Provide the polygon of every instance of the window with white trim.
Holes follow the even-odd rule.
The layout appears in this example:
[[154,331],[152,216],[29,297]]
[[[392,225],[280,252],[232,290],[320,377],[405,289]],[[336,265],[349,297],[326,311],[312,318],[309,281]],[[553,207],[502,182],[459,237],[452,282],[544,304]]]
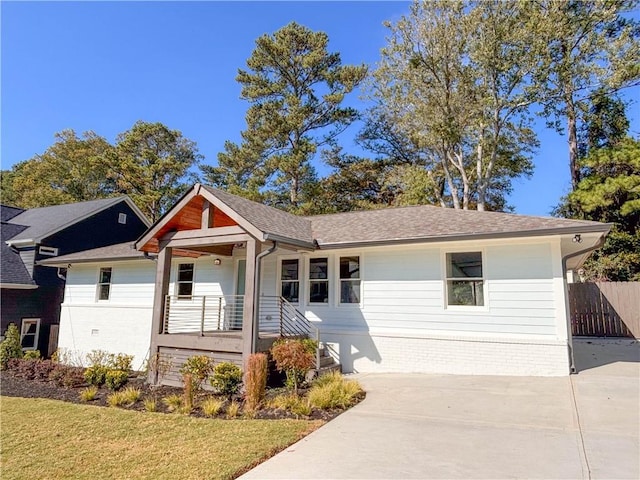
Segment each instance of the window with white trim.
[[360,260],[359,256],[346,256],[344,257],[340,257],[339,262],[340,299],[340,304],[356,304],[360,303],[361,293],[360,266]]
[[20,338],[21,345],[24,350],[36,350],[38,346],[40,319],[38,318],[34,318],[32,319],[22,319],[21,332],[21,340]]
[[299,259],[283,259],[281,262],[281,273],[280,278],[281,286],[280,291],[283,298],[292,303],[299,303]]
[[452,306],[484,306],[484,284],[482,258],[482,252],[451,252],[446,254],[446,277],[447,305]]
[[182,263],[178,265],[176,286],[176,290],[178,297],[190,298],[193,294],[194,276],[194,263]]
[[99,269],[98,289],[97,296],[98,300],[109,300],[110,296],[110,292],[112,272],[112,267],[105,267]]
[[321,258],[311,258],[309,261],[309,303],[314,303],[327,304],[329,300],[328,260],[325,256]]

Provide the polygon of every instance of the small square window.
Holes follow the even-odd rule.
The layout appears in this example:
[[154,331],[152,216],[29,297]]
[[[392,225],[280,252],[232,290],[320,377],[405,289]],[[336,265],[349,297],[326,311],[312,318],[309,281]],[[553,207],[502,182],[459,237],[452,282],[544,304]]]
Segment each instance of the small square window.
[[127,214],[123,213],[119,213],[118,222],[120,224],[126,224],[127,222]]

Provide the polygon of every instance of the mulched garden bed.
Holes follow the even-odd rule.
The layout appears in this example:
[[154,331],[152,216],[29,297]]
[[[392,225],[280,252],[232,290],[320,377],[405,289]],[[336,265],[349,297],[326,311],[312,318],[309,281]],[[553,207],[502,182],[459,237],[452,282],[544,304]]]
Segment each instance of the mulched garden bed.
[[[75,403],[107,407],[107,396],[114,392],[103,386],[99,389],[95,399],[88,402],[82,402],[80,398],[80,392],[89,386],[85,383],[67,387],[61,386],[52,381],[27,379],[17,376],[10,370],[0,371],[0,395],[12,397],[52,399]],[[141,377],[131,377],[126,385],[139,389],[142,393],[141,399],[132,406],[126,408],[130,410],[145,411],[143,400],[151,398],[156,399],[157,413],[173,413],[168,410],[162,399],[171,395],[183,395],[183,389],[175,387],[163,386],[152,387]],[[302,418],[329,421],[342,413],[346,409],[322,410],[314,408],[311,415],[303,417],[297,416],[286,410],[266,408],[262,408],[256,412],[252,418],[261,419],[297,419]],[[284,388],[273,388],[267,390],[267,400],[285,392]],[[194,404],[198,405],[198,400],[211,395],[211,393],[205,391],[197,394]],[[197,417],[204,417],[203,413],[197,408],[189,415]],[[233,398],[241,403],[242,396],[237,396]],[[365,397],[364,391],[358,402]],[[223,414],[216,418],[225,418]],[[304,390],[299,391],[303,394]]]

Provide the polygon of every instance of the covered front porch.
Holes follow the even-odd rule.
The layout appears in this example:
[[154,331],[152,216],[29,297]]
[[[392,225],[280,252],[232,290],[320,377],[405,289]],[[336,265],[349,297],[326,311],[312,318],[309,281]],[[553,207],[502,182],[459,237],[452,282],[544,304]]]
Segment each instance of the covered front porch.
[[[309,337],[320,341],[318,329],[301,313],[282,297],[261,295],[261,260],[275,251],[278,246],[298,251],[314,249],[311,243],[263,231],[254,224],[260,222],[260,213],[244,210],[243,200],[213,189],[196,185],[136,243],[136,249],[157,254],[156,276],[150,349],[150,358],[160,355],[173,357],[174,363],[168,383],[179,383],[178,369],[185,360],[192,355],[208,355],[216,361],[230,361],[243,368],[248,356],[254,352],[267,351],[275,340],[282,337]],[[199,276],[208,275],[211,293],[202,294],[195,289],[196,264],[206,264],[206,269],[200,266]],[[157,384],[159,379],[156,372],[150,374],[150,381]],[[256,204],[246,201],[254,210]],[[230,206],[225,200],[236,202]],[[205,261],[194,261],[205,256]]]

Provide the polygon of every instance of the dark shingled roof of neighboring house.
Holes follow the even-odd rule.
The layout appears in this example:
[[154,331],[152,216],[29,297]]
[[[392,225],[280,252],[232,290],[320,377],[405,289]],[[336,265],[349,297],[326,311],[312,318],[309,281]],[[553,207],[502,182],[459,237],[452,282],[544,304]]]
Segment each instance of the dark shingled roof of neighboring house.
[[25,211],[24,209],[16,207],[4,205],[0,205],[0,221],[6,222],[13,218],[19,214]]
[[102,210],[120,202],[127,197],[117,197],[113,198],[76,203],[36,208],[26,210],[11,218],[9,223],[19,224],[29,226],[25,230],[11,238],[12,241],[23,240],[33,240],[37,243],[42,239],[53,233],[65,227]]
[[[24,285],[28,286],[36,284],[29,274],[18,252],[14,250],[6,244],[6,240],[11,238],[25,230],[26,226],[2,222],[0,226],[1,233],[0,250],[0,255],[2,259],[2,264],[0,270],[0,284]],[[4,213],[5,206],[0,209]]]

